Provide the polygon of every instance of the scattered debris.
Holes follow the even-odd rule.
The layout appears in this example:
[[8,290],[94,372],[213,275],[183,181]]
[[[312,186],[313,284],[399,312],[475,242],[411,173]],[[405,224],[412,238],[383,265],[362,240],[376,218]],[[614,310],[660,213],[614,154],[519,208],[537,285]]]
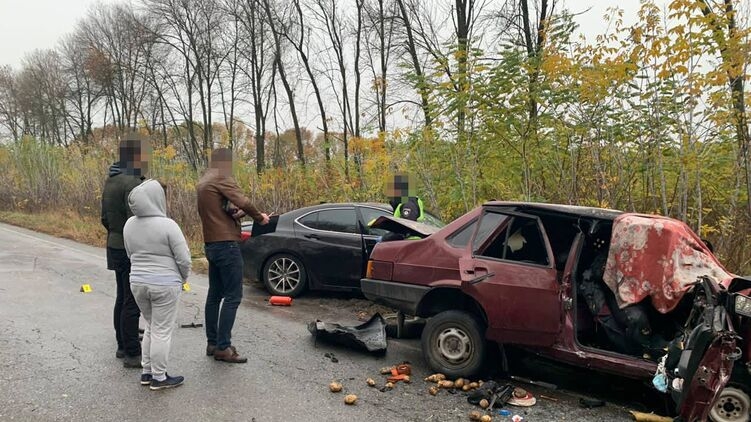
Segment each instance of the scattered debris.
[[474,410],[469,413],[469,419],[475,421],[479,421],[482,415],[481,412]]
[[337,382],[332,382],[329,384],[329,388],[331,392],[337,393],[341,391],[342,389],[342,384]]
[[385,375],[391,374],[392,369],[395,369],[395,367],[384,367],[379,370],[380,374]]
[[446,379],[445,375],[441,373],[437,373],[429,376],[424,379],[425,381],[432,382],[437,382],[442,381]]
[[557,402],[560,400],[556,398],[544,395],[541,394],[537,396],[539,397],[539,398],[548,400],[550,401]]
[[480,422],[490,422],[492,421],[492,417],[489,415],[484,415],[480,417]]
[[385,388],[388,389],[393,389],[394,387],[394,383],[392,382],[388,382],[385,384]]
[[327,323],[317,320],[308,325],[308,329],[316,339],[322,339],[354,348],[363,349],[373,353],[386,353],[387,343],[385,328],[385,321],[381,315],[377,313],[367,322],[353,327],[344,326],[334,323]]
[[520,377],[511,375],[509,378],[515,381],[528,384],[550,389],[555,391],[558,387],[557,386],[553,384],[540,381],[535,381]]
[[353,394],[348,394],[350,395],[346,395],[344,399],[345,404],[349,405],[353,405],[355,404],[357,400],[357,396]]
[[486,409],[488,408],[490,404],[488,400],[487,399],[483,399],[479,402],[479,406],[484,409]]
[[525,390],[521,388],[515,388],[512,394],[507,403],[510,405],[524,407],[530,407],[536,405],[536,398],[532,394]]
[[580,398],[579,401],[579,405],[580,407],[589,409],[594,408],[601,407],[605,406],[605,402],[602,400],[590,398]]
[[512,422],[519,422],[523,421],[524,418],[517,414],[512,417]]
[[271,296],[269,299],[269,304],[277,306],[291,306],[293,300],[291,297],[285,296]]
[[337,363],[339,362],[338,358],[335,357],[334,353],[326,353],[325,352],[324,357],[329,358],[332,363]]
[[183,328],[199,328],[203,327],[203,325],[202,323],[198,323],[192,322],[188,324],[181,324],[180,327]]
[[437,386],[431,386],[429,389],[429,393],[434,396],[437,395],[440,390]]
[[498,412],[499,415],[505,417],[511,416],[512,414],[512,412],[506,409],[500,409]]
[[646,413],[635,411],[630,411],[630,412],[636,422],[670,422],[674,420],[669,417],[660,416],[653,413]]
[[376,381],[371,378],[367,378],[366,382],[368,386],[373,387],[376,385]]

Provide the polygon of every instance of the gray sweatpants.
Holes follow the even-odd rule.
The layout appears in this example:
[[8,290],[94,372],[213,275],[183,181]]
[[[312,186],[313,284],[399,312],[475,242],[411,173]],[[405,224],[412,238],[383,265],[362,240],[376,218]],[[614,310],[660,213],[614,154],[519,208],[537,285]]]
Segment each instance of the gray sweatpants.
[[179,283],[172,286],[131,283],[131,290],[146,322],[142,344],[142,365],[144,374],[151,374],[154,379],[161,381],[166,378],[167,366],[172,336],[176,321],[178,300],[182,287]]

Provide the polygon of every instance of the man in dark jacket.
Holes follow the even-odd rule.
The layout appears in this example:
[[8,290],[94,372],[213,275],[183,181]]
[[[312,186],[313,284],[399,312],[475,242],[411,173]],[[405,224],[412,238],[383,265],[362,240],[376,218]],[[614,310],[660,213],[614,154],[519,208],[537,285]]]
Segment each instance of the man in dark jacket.
[[133,188],[140,184],[147,169],[148,146],[137,137],[130,137],[120,142],[119,151],[120,161],[110,167],[109,176],[104,185],[102,196],[101,222],[107,231],[107,267],[115,272],[117,290],[114,311],[114,324],[118,346],[116,356],[123,359],[123,366],[141,368],[141,346],[139,340],[139,323],[140,311],[131,292],[129,280],[130,270],[130,261],[126,253],[123,237],[123,226],[132,213],[128,205],[128,196]]
[[232,176],[232,151],[226,148],[212,150],[210,167],[197,183],[197,205],[202,224],[206,258],[209,263],[209,287],[205,307],[205,315],[207,342],[206,354],[217,360],[234,363],[245,363],[248,359],[240,356],[235,347],[231,345],[231,331],[235,320],[236,312],[242,298],[243,259],[238,244],[241,232],[240,219],[247,214],[257,223],[263,225],[268,224],[269,218],[265,213],[259,212],[241,191]]

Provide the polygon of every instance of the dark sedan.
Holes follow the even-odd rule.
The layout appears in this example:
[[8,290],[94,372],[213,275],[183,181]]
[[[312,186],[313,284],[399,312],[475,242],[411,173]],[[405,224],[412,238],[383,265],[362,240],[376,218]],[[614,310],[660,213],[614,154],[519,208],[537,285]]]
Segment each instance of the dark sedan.
[[[273,217],[267,226],[243,224],[246,239],[242,243],[245,277],[253,281],[262,281],[270,294],[295,297],[307,289],[348,291],[359,290],[369,254],[373,247],[386,232],[382,229],[369,228],[368,223],[382,216],[393,216],[393,211],[389,205],[376,203],[327,203],[299,209]],[[434,225],[441,225],[440,221],[428,214],[425,220]]]

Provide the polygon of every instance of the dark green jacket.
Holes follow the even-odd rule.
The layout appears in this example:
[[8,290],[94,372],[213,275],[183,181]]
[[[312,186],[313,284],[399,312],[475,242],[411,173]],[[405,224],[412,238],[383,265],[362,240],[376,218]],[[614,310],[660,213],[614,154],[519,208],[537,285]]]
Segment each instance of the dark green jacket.
[[110,175],[103,186],[102,197],[101,222],[107,230],[107,248],[125,249],[123,237],[123,228],[128,218],[133,215],[128,203],[128,197],[132,189],[140,184],[142,181],[141,177],[133,175],[128,175],[118,172],[113,172],[111,168]]

